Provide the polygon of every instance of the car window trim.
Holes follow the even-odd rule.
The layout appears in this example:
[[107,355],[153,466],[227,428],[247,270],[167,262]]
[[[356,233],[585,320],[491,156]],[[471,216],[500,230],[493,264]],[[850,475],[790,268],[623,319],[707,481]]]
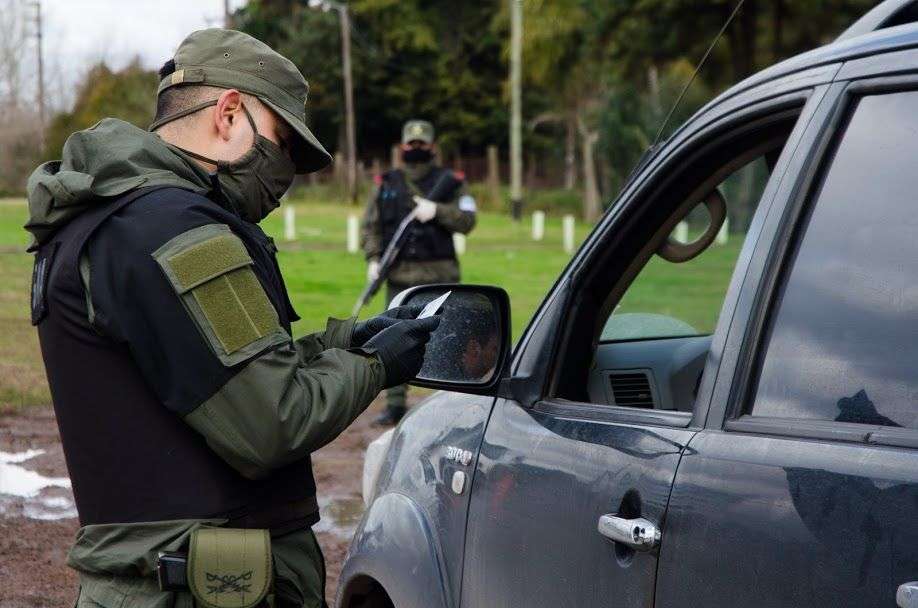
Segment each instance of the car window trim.
[[781,213],[776,233],[769,246],[754,254],[765,257],[765,267],[758,280],[748,321],[730,379],[729,396],[721,421],[712,420],[708,428],[721,428],[727,431],[910,448],[918,448],[918,429],[912,429],[833,421],[753,415],[747,413],[755,397],[752,392],[761,369],[765,346],[762,339],[779,304],[781,288],[793,261],[796,247],[805,233],[805,220],[834,157],[839,139],[843,135],[851,111],[860,97],[918,90],[918,74],[909,73],[896,76],[882,76],[837,82],[832,85],[830,104],[823,124],[814,126],[819,132],[813,146],[800,153],[816,150],[817,154],[805,161],[798,177],[798,182]]
[[565,418],[574,420],[670,427],[675,428],[690,428],[693,416],[691,412],[637,408],[604,404],[586,403],[552,397],[538,401],[531,410],[560,418]]
[[[679,148],[687,150],[684,154],[671,154],[664,165],[653,170],[656,175],[665,175],[665,167],[695,157],[701,149],[754,123],[792,111],[798,111],[797,121],[803,118],[814,88],[798,90],[762,100],[758,103],[746,105],[730,113],[721,115],[681,143]],[[680,428],[701,428],[706,417],[709,396],[701,392],[706,380],[703,379],[693,412],[682,412],[663,410],[650,410],[576,401],[547,395],[532,406],[545,413],[575,419],[603,420],[609,422],[650,424]],[[563,321],[564,329],[561,343],[556,343],[547,372],[551,380],[548,391],[552,393],[558,371],[556,364],[559,352],[566,352],[568,335],[568,318]],[[618,207],[630,208],[660,188],[661,180],[643,180],[643,186]],[[730,324],[723,321],[724,315],[732,316],[732,309],[728,310],[727,303],[731,291],[729,287],[713,336],[715,342]],[[613,220],[610,215],[594,231],[593,238],[602,239],[612,228]],[[777,165],[769,181],[775,180],[774,192],[784,176],[787,166],[786,161]],[[783,147],[794,148],[801,134],[800,127],[796,124]],[[582,266],[565,271],[572,274],[569,283],[578,283]],[[704,377],[717,375],[716,364],[711,364],[719,357],[709,357],[708,365],[715,365]],[[576,288],[570,288],[567,300],[568,307],[576,300]],[[584,260],[599,254],[595,248]],[[775,199],[773,194],[768,197],[768,206]],[[738,264],[734,271],[746,272]],[[527,344],[530,349],[535,344]]]

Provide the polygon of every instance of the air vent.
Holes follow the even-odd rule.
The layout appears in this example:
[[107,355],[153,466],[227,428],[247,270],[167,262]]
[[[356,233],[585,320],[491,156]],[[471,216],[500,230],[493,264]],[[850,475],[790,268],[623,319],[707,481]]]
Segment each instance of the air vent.
[[619,406],[653,409],[654,401],[649,375],[645,372],[614,372],[609,376],[615,404]]

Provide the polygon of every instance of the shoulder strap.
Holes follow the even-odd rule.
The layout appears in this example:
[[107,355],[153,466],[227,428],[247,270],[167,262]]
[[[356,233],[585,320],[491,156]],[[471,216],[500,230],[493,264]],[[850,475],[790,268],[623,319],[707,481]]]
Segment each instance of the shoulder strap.
[[72,221],[76,224],[74,231],[67,235],[66,241],[71,243],[81,250],[83,244],[95,230],[111,216],[139,198],[156,190],[174,186],[150,186],[136,189],[86,212]]
[[[136,189],[124,195],[102,204],[73,219],[70,224],[60,231],[53,241],[54,245],[62,265],[60,271],[64,280],[83,289],[83,273],[88,277],[89,267],[82,267],[82,254],[86,244],[92,235],[108,218],[138,199],[154,191],[175,186],[151,186]],[[90,325],[95,326],[95,313],[88,292],[83,290],[86,298],[87,316]]]

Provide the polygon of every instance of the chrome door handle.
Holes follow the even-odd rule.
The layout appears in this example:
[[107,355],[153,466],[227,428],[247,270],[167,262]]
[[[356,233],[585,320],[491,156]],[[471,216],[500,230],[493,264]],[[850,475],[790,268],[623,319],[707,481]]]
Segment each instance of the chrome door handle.
[[600,534],[616,542],[620,542],[640,551],[650,551],[659,545],[661,537],[661,532],[655,524],[646,519],[641,518],[629,519],[623,518],[610,514],[600,516],[598,523],[598,530]]
[[900,608],[918,608],[918,581],[915,581],[902,584],[898,587],[896,596],[897,606]]

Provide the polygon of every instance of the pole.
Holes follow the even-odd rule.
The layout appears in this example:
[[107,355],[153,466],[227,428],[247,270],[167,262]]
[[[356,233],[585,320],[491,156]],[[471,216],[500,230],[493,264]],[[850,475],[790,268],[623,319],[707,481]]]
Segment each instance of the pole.
[[342,43],[342,62],[345,93],[346,129],[348,151],[347,166],[347,191],[351,204],[356,204],[357,200],[356,181],[356,140],[351,62],[350,33],[350,20],[349,11],[346,5],[340,4],[335,7],[339,9]]
[[39,115],[39,127],[40,131],[39,138],[41,150],[44,150],[45,142],[46,111],[43,60],[43,33],[41,3],[40,0],[35,0],[32,4],[36,10],[35,19],[36,30],[38,82],[37,93],[37,103]]
[[574,252],[575,231],[575,219],[573,215],[568,214],[563,217],[562,225],[563,239],[563,248],[566,253],[571,254]]
[[284,208],[284,239],[287,241],[293,241],[296,239],[295,216],[295,208],[288,204]]
[[359,220],[356,214],[349,214],[347,220],[347,231],[346,248],[347,252],[353,254],[359,252]]
[[520,221],[522,216],[522,155],[521,78],[522,25],[522,0],[510,0],[511,6],[511,68],[510,72],[511,90],[510,158],[511,168],[511,213],[514,221]]
[[232,23],[232,13],[230,5],[230,0],[224,0],[224,29],[231,29],[233,24]]

